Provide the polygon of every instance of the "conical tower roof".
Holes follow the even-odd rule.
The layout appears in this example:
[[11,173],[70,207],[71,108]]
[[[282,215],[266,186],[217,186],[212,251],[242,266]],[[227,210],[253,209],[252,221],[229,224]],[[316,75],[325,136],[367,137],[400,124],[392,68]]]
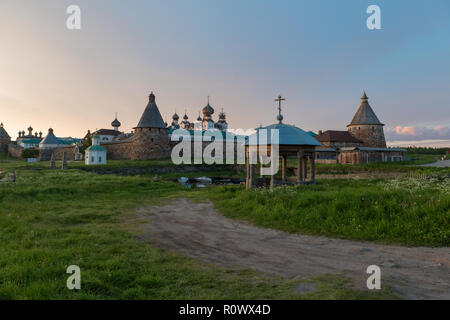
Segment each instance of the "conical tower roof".
[[4,128],[4,126],[2,122],[0,125],[0,137],[3,138],[10,138],[9,134],[8,134]]
[[149,97],[149,102],[142,115],[140,120],[138,124],[135,128],[167,128],[165,127],[163,119],[155,102],[155,96],[152,91]]
[[354,116],[352,122],[347,126],[356,125],[383,125],[377,117],[375,113],[371,107],[368,102],[368,98],[365,92],[364,92],[362,97],[361,100],[362,100],[361,104],[359,108]]

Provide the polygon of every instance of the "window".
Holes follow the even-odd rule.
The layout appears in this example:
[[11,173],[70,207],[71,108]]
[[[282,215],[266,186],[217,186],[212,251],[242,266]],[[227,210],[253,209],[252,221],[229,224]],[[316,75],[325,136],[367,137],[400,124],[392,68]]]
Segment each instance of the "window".
[[92,164],[95,160],[93,155],[91,158],[91,159]]
[[102,161],[102,157],[100,155],[99,160],[100,164]]

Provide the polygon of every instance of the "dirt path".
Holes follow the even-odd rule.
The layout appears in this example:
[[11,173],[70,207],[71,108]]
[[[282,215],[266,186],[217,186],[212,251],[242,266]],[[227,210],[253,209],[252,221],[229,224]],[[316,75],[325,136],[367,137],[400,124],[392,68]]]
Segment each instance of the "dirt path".
[[422,166],[427,167],[450,167],[450,160],[438,160],[437,162],[429,164],[422,165]]
[[208,261],[228,266],[241,266],[253,268],[266,272],[284,276],[290,279],[303,278],[330,273],[344,274],[352,278],[355,287],[361,289],[366,288],[366,268],[373,263],[381,268],[383,283],[396,289],[401,296],[410,299],[450,299],[450,248],[412,248],[374,244],[367,242],[352,241],[300,235],[292,235],[278,231],[256,227],[246,223],[226,218],[217,212],[211,203],[195,203],[185,199],[179,199],[172,203],[161,207],[143,207],[138,210],[139,216],[143,220],[142,229],[145,240],[152,240],[160,247],[180,250],[191,256],[200,257]]

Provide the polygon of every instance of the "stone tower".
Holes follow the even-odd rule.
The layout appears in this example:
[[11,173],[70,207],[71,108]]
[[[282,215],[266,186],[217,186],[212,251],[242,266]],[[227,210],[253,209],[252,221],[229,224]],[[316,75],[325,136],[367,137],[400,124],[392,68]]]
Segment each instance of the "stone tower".
[[386,148],[386,144],[383,127],[384,125],[379,120],[371,107],[368,102],[368,98],[365,91],[361,99],[362,100],[361,104],[354,117],[352,121],[348,126],[348,131],[351,135],[360,140],[363,141],[365,147],[369,147]]
[[3,123],[0,123],[0,151],[6,151],[8,150],[8,146],[11,141],[11,138],[4,128],[4,127]]
[[139,160],[162,159],[170,156],[170,149],[168,133],[168,129],[165,125],[162,117],[155,102],[155,96],[152,92],[149,96],[149,102],[142,115],[138,125],[134,128],[135,132],[131,150],[131,160]]

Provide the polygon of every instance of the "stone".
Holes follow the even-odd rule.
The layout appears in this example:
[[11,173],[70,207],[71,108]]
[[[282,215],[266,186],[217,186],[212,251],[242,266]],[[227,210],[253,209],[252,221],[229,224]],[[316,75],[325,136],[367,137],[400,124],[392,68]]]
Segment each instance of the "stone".
[[52,152],[51,156],[50,165],[51,169],[55,169],[56,168],[55,157],[54,153]]
[[304,294],[315,292],[317,289],[317,284],[315,283],[299,283],[293,290],[299,293]]
[[67,157],[65,152],[64,151],[63,156],[62,169],[65,170],[67,169]]

